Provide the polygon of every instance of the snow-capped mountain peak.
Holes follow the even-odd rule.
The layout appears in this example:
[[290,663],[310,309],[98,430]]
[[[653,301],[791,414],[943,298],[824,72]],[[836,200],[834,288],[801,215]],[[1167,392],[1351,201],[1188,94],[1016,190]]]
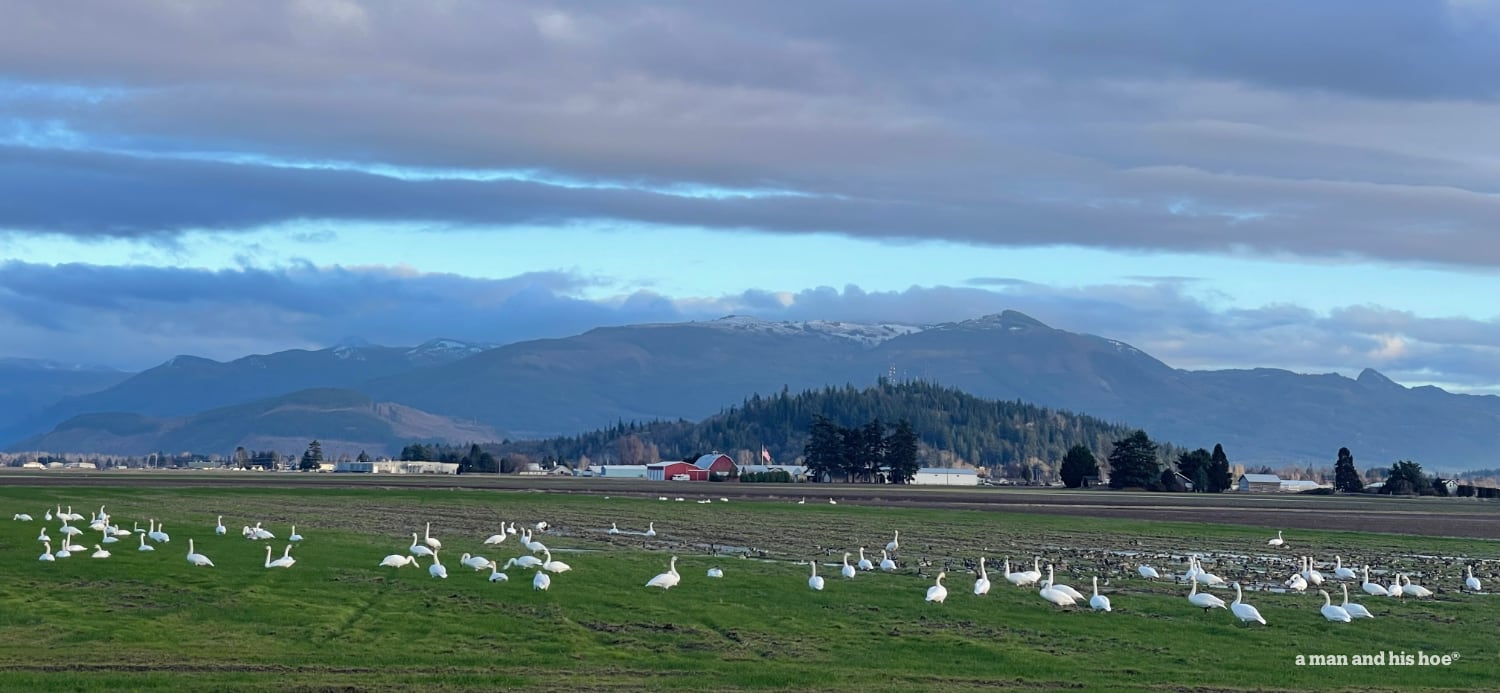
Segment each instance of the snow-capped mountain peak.
[[872,347],[893,338],[922,331],[922,326],[893,323],[870,324],[850,322],[821,320],[805,321],[769,321],[745,315],[730,315],[718,319],[696,324],[716,329],[783,336],[793,336],[802,335],[851,341],[868,347]]
[[489,349],[491,345],[474,344],[457,340],[442,338],[430,340],[405,352],[407,358],[413,361],[425,363],[446,362],[458,360]]

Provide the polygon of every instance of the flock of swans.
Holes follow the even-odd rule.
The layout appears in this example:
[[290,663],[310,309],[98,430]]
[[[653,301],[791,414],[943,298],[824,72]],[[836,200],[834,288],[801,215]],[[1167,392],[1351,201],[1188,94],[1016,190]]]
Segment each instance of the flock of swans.
[[[72,541],[84,532],[70,522],[87,523],[88,528],[101,534],[101,541],[94,545],[95,550],[89,556],[96,559],[106,559],[114,555],[103,545],[120,543],[121,537],[138,536],[137,552],[155,552],[158,545],[170,543],[172,537],[164,531],[164,523],[158,523],[155,518],[148,518],[148,529],[142,530],[136,521],[131,529],[125,529],[114,523],[103,505],[88,518],[72,511],[71,505],[65,511],[60,504],[54,509],[48,509],[43,517],[47,523],[56,519],[61,522],[58,532],[62,540],[55,551],[47,527],[42,527],[37,538],[44,546],[44,551],[37,559],[43,562],[53,562],[86,552],[87,548]],[[290,554],[292,546],[303,539],[293,525],[281,558],[272,559],[273,547],[266,545],[265,568],[289,568],[297,562]],[[189,537],[186,561],[192,566],[215,567],[213,560],[197,550],[195,540]],[[242,535],[249,540],[272,540],[276,536],[257,522],[254,527],[246,526],[242,529]],[[224,536],[227,532],[220,515],[213,530],[216,536]],[[26,522],[35,521],[29,513],[15,513],[12,520]]]
[[[1372,597],[1431,599],[1434,591],[1415,583],[1404,572],[1396,572],[1389,585],[1371,581],[1368,563],[1355,572],[1336,555],[1327,578],[1311,556],[1299,556],[1290,577],[1266,587],[1272,592],[1303,593],[1312,588],[1324,598],[1320,613],[1327,621],[1344,623],[1376,617],[1366,606],[1349,600],[1349,584],[1356,584],[1361,592]],[[108,559],[112,554],[106,546],[119,543],[122,537],[137,535],[139,552],[151,552],[172,540],[154,517],[143,531],[137,521],[131,530],[114,523],[103,505],[88,518],[60,505],[45,512],[44,521],[59,520],[57,549],[44,525],[36,539],[46,547],[37,560],[50,563],[84,553],[95,559]],[[456,564],[475,572],[489,571],[489,582],[510,582],[509,569],[535,570],[531,581],[533,590],[549,590],[553,577],[573,570],[567,563],[555,559],[551,549],[536,539],[536,533],[548,530],[546,521],[518,530],[514,521],[482,540],[482,547],[500,549],[512,538],[525,552],[501,562],[478,554],[463,553]],[[1246,602],[1240,580],[1229,581],[1206,570],[1197,554],[1188,555],[1186,571],[1171,578],[1191,585],[1186,598],[1192,607],[1205,610],[1226,609],[1242,624],[1268,624],[1257,608]],[[1090,597],[1057,580],[1055,566],[1048,562],[1043,580],[1042,559],[1034,556],[1030,569],[1013,570],[1010,558],[1003,559],[1001,577],[1016,588],[1035,588],[1040,599],[1057,608],[1081,608],[1082,603],[1095,612],[1113,612],[1111,598],[1099,592],[1099,575],[1090,576],[1092,591]],[[443,546],[428,521],[421,536],[412,531],[410,546],[384,557],[376,567],[421,567],[421,559],[430,559],[427,570],[432,578],[447,579],[449,570],[440,557]],[[844,551],[838,572],[842,580],[853,580],[862,572],[893,572],[899,569],[895,557],[901,547],[898,529],[881,550],[878,565],[865,555],[865,546],[857,548],[857,562],[849,563],[854,552]],[[266,541],[264,568],[289,568],[297,563],[290,550],[303,539],[293,524],[281,556],[273,558],[275,534],[259,522],[241,527],[241,536],[250,541]],[[644,587],[668,590],[681,584],[676,555],[671,557],[666,570],[645,582]],[[950,592],[944,581],[952,564],[939,571],[924,595],[926,603],[945,604]],[[975,564],[972,592],[977,598],[989,594],[992,586],[985,556]],[[195,540],[189,537],[186,559],[191,566],[214,567],[213,560],[197,550]],[[808,588],[821,592],[827,585],[817,560],[809,560]],[[85,533],[75,522],[101,535],[92,552],[74,540]],[[1467,564],[1461,591],[1480,593],[1482,584]],[[653,538],[658,534],[652,521],[644,531],[624,532],[613,522],[606,535],[630,534]],[[1161,580],[1163,574],[1143,561],[1136,565],[1136,573],[1145,580]],[[1236,596],[1231,604],[1206,590],[1233,587]],[[1274,550],[1288,546],[1282,532],[1265,543]],[[1343,601],[1335,605],[1325,585],[1337,584]],[[220,515],[211,531],[220,538],[228,532]],[[724,570],[716,565],[706,572],[707,578],[723,578]],[[14,514],[15,521],[33,521],[29,513]]]

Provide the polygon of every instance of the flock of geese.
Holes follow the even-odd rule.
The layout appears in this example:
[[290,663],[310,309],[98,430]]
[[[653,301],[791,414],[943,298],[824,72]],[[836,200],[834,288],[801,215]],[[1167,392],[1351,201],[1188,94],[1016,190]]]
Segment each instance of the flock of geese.
[[[1326,578],[1310,556],[1299,556],[1297,569],[1274,591],[1302,593],[1313,587],[1325,600],[1319,612],[1327,621],[1344,623],[1375,616],[1366,606],[1349,600],[1349,585],[1359,579],[1358,588],[1368,596],[1397,598],[1432,598],[1432,590],[1412,582],[1408,575],[1398,571],[1388,585],[1370,581],[1370,565],[1362,565],[1359,572],[1343,564],[1341,555],[1334,557],[1330,578]],[[45,547],[38,561],[51,562],[85,553],[98,560],[112,556],[108,545],[121,543],[123,537],[138,535],[138,551],[150,552],[171,541],[162,524],[151,518],[143,531],[137,521],[130,530],[113,523],[104,506],[87,518],[59,505],[43,514],[44,521],[60,520],[58,549],[44,525],[37,538]],[[551,549],[536,539],[536,532],[546,532],[549,526],[545,521],[519,530],[512,521],[482,542],[485,547],[499,549],[512,537],[526,552],[503,562],[477,554],[463,553],[457,563],[476,572],[489,571],[489,582],[508,582],[511,567],[536,570],[531,581],[534,590],[549,590],[553,577],[571,571],[571,566],[554,558]],[[1173,579],[1192,585],[1186,598],[1191,606],[1205,610],[1227,609],[1241,624],[1268,624],[1255,606],[1245,602],[1240,581],[1230,582],[1204,569],[1197,554],[1188,555],[1188,569]],[[1039,598],[1058,608],[1079,608],[1085,603],[1091,611],[1112,612],[1110,597],[1099,594],[1099,576],[1092,576],[1090,597],[1057,580],[1053,564],[1047,563],[1043,579],[1041,557],[1035,557],[1029,569],[1013,570],[1010,558],[1003,559],[1001,577],[1016,588],[1037,588]],[[427,567],[430,577],[446,580],[449,571],[439,556],[444,544],[432,534],[430,521],[420,537],[415,531],[406,550],[384,556],[377,567],[421,567],[421,559],[431,559]],[[900,548],[900,531],[881,550],[879,564],[866,557],[864,547],[858,547],[856,563],[850,564],[851,552],[845,551],[838,572],[843,579],[853,579],[862,571],[894,572],[899,568],[894,558]],[[270,542],[278,537],[259,522],[241,528],[241,535],[249,541],[267,541],[264,568],[289,568],[297,563],[290,550],[303,539],[293,524],[281,556],[276,558]],[[645,587],[667,590],[680,584],[676,555],[671,557],[666,570],[644,582]],[[947,569],[939,572],[925,594],[925,602],[941,604],[948,599]],[[989,593],[992,585],[985,556],[978,559],[972,593],[981,597]],[[212,559],[199,552],[190,537],[185,560],[192,566],[213,567]],[[818,560],[809,560],[808,588],[823,592],[827,582],[818,573]],[[1481,593],[1481,581],[1473,575],[1472,565],[1466,565],[1462,591]],[[92,552],[76,541],[84,532],[75,522],[101,535]],[[1144,580],[1160,580],[1163,575],[1143,561],[1135,569]],[[1234,587],[1235,599],[1229,604],[1206,589]],[[1323,585],[1331,579],[1339,585],[1343,600],[1337,605]],[[1288,545],[1281,531],[1266,544],[1276,550]],[[228,534],[221,514],[212,529],[216,537]],[[657,532],[652,521],[646,530],[629,534],[655,538]],[[724,570],[716,565],[707,571],[707,578],[723,578]],[[31,514],[17,513],[12,518],[17,521],[33,521]],[[613,522],[606,534],[626,534]]]

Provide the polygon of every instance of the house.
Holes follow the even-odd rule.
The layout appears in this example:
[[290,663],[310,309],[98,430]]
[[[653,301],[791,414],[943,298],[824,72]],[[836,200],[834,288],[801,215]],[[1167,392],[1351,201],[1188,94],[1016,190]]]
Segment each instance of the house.
[[596,477],[615,479],[626,478],[633,479],[643,479],[647,477],[647,465],[594,465],[592,469]]
[[711,453],[700,456],[693,464],[698,468],[707,472],[712,475],[719,475],[725,477],[731,476],[735,470],[736,466],[732,458],[722,453]]
[[924,467],[917,470],[910,483],[917,485],[972,486],[978,486],[979,479],[976,468],[946,468]]
[[711,471],[699,467],[694,463],[677,461],[647,465],[646,479],[650,480],[663,481],[669,480],[674,481],[707,481]]
[[1274,474],[1245,474],[1240,477],[1236,487],[1239,492],[1250,493],[1273,493],[1282,491],[1282,480]]

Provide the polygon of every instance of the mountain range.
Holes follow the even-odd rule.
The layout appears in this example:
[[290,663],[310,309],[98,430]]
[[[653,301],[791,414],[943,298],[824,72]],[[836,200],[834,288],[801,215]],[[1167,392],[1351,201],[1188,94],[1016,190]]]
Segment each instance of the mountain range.
[[[64,394],[15,416],[0,437],[12,449],[87,450],[106,423],[85,415],[108,413],[181,421],[160,427],[176,431],[204,411],[280,397],[311,388],[341,388],[367,398],[371,406],[387,403],[447,424],[435,427],[470,436],[487,429],[516,439],[573,434],[631,420],[702,419],[753,395],[852,383],[867,386],[882,376],[936,382],[990,399],[1025,401],[1143,428],[1154,438],[1190,448],[1222,443],[1235,461],[1260,463],[1331,463],[1339,447],[1350,447],[1364,465],[1412,458],[1432,468],[1458,470],[1494,465],[1489,456],[1500,444],[1500,397],[1453,394],[1431,386],[1406,388],[1369,369],[1352,379],[1335,374],[1309,375],[1274,369],[1192,371],[1174,368],[1121,341],[1056,329],[1022,313],[1011,311],[960,322],[924,325],[764,321],[735,315],[715,321],[604,327],[562,339],[535,340],[494,347],[438,339],[413,349],[350,344],[318,351],[286,351],[223,363],[185,356],[85,394]],[[229,451],[257,432],[250,429],[192,440],[209,451]],[[313,433],[325,424],[348,414],[305,405],[298,411]],[[149,435],[114,439],[122,452],[147,443]],[[155,443],[139,450],[173,449]]]

